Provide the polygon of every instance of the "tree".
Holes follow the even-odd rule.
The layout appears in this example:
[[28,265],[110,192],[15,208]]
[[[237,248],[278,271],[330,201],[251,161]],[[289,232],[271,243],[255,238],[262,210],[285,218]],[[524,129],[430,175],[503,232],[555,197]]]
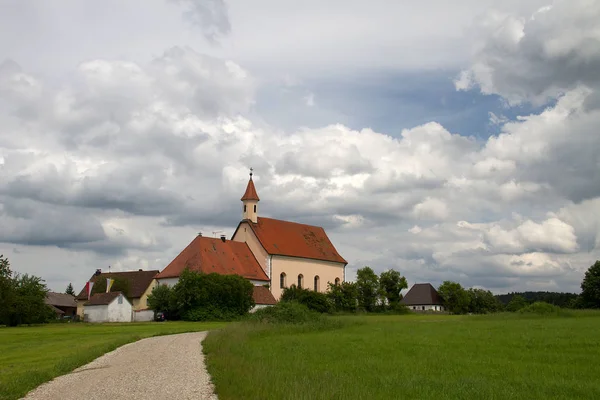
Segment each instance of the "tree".
[[507,311],[514,312],[518,311],[523,308],[527,306],[529,304],[527,300],[523,297],[519,295],[515,295],[508,304],[506,308]]
[[366,266],[357,271],[357,282],[356,280],[358,295],[358,303],[359,307],[369,312],[374,311],[379,301],[379,281],[378,277],[370,267]]
[[174,295],[173,291],[168,285],[156,285],[153,289],[147,299],[148,308],[157,312],[162,312],[166,313],[168,319],[176,319],[175,304]]
[[71,283],[69,283],[65,291],[65,294],[69,294],[70,295],[75,296],[75,293],[73,287]]
[[46,323],[56,315],[45,302],[46,296],[48,290],[42,279],[35,276],[14,274],[11,270],[9,260],[0,254],[0,325],[16,326],[23,324]]
[[400,293],[402,289],[409,288],[405,277],[402,276],[399,272],[392,269],[392,270],[381,272],[379,279],[380,289],[382,294],[387,300],[390,307],[394,306],[394,305],[399,303],[402,297]]
[[[117,277],[115,277],[112,285],[109,292],[122,292],[125,297],[130,298],[130,284],[129,280]],[[106,293],[107,283],[106,279],[102,278],[103,279],[95,279],[91,294],[102,293]]]
[[452,313],[457,314],[462,314],[468,312],[470,301],[470,295],[459,283],[450,281],[444,281],[437,290],[444,303],[445,308]]
[[470,288],[468,291],[470,301],[468,311],[472,313],[481,314],[497,312],[501,310],[503,306],[501,302],[488,290]]
[[358,289],[356,282],[343,282],[337,285],[330,282],[328,285],[328,290],[326,295],[334,310],[340,312],[356,312],[357,306]]
[[600,308],[600,260],[597,260],[585,273],[581,286],[581,302],[584,308]]

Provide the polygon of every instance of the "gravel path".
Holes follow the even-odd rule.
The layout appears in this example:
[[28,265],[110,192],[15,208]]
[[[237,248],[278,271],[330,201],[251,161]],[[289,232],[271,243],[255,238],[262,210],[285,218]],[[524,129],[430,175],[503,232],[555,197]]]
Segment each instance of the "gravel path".
[[28,394],[25,399],[63,400],[154,399],[217,399],[204,364],[201,342],[206,337],[206,331],[148,338],[125,345],[102,356],[90,363],[40,386]]

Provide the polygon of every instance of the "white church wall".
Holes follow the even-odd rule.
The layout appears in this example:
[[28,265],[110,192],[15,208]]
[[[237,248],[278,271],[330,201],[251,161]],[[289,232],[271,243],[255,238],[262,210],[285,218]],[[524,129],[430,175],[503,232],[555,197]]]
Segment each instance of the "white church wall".
[[84,307],[84,321],[92,323],[97,323],[106,322],[108,319],[108,305],[96,305],[92,306],[88,305]]
[[132,322],[132,306],[129,302],[124,296],[120,295],[120,296],[114,299],[108,306],[108,322]]

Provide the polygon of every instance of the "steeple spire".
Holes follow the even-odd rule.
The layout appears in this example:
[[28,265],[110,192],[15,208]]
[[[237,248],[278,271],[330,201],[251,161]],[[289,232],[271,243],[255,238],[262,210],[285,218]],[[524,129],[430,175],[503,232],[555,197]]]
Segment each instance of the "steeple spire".
[[243,203],[243,220],[249,220],[254,223],[257,223],[257,205],[260,200],[256,191],[256,189],[252,178],[253,174],[253,168],[250,168],[250,176],[245,193],[244,194],[241,199]]

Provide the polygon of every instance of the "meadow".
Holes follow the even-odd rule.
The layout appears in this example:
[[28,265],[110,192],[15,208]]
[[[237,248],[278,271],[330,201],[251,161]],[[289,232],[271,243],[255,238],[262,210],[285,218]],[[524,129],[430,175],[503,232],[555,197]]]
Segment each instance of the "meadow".
[[483,316],[415,315],[389,316],[355,316],[331,317],[327,324],[297,325],[254,323],[233,323],[221,330],[211,332],[204,343],[208,366],[220,400],[239,399],[537,399],[600,399],[600,312],[575,312],[564,316],[540,316],[509,313]]
[[115,324],[89,324],[77,323],[53,324],[38,326],[11,328],[0,328],[0,400],[10,400],[20,398],[30,390],[55,377],[67,373],[120,346],[143,338],[160,335],[206,330],[222,327],[224,323],[163,322],[162,323],[151,322],[147,323]]

